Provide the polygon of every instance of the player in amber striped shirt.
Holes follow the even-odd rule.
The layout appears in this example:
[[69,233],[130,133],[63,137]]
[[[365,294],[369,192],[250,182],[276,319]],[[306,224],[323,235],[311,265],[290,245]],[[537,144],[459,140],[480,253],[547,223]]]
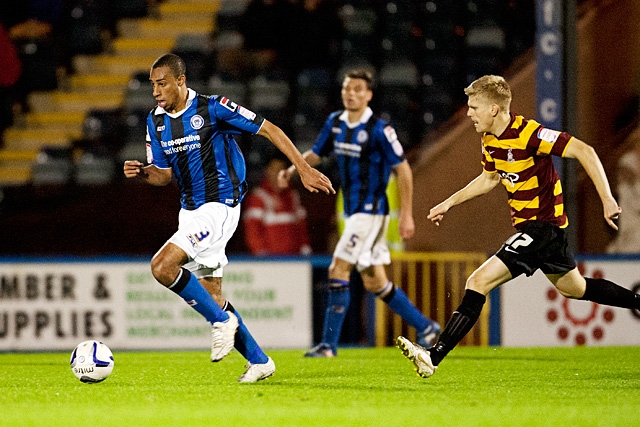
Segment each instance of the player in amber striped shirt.
[[483,145],[483,166],[485,172],[498,175],[508,194],[508,202],[511,208],[512,223],[517,230],[528,222],[535,220],[549,222],[563,229],[569,224],[563,206],[563,200],[560,179],[554,167],[551,155],[563,156],[573,138],[566,133],[546,129],[534,120],[528,120],[521,116],[510,113],[508,128],[498,137],[490,133],[485,133],[482,139]]
[[500,76],[483,76],[464,89],[468,99],[468,115],[473,122],[477,132],[482,134],[483,156],[483,172],[465,187],[431,209],[428,218],[438,225],[447,211],[454,206],[487,193],[501,182],[508,192],[512,221],[517,232],[505,242],[499,251],[476,270],[467,280],[465,294],[460,305],[452,315],[436,344],[427,350],[401,336],[397,338],[397,345],[413,363],[418,374],[425,378],[431,376],[441,361],[469,331],[476,322],[485,303],[487,294],[493,289],[521,274],[531,275],[539,268],[564,297],[591,301],[601,304],[640,310],[640,295],[607,280],[582,277],[568,247],[565,229],[569,223],[564,210],[560,180],[552,161],[553,155],[577,159],[593,182],[603,204],[604,218],[611,227],[618,230],[614,221],[622,211],[613,196],[603,167],[594,149],[580,140],[565,133],[544,128],[538,123],[510,112],[511,92],[508,83]]

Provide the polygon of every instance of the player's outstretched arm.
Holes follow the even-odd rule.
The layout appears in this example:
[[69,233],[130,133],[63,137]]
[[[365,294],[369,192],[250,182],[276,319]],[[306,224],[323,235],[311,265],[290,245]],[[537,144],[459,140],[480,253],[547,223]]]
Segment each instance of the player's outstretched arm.
[[566,150],[564,157],[571,158],[576,158],[581,164],[592,181],[601,199],[603,205],[604,217],[609,226],[618,231],[618,227],[614,221],[620,214],[622,210],[613,196],[610,187],[607,177],[601,162],[594,148],[580,140],[574,137]]
[[268,139],[283,153],[287,156],[299,174],[304,187],[311,192],[315,192],[322,191],[328,194],[335,194],[332,184],[328,177],[312,167],[304,158],[292,142],[280,128],[267,120],[265,120],[258,134]]
[[141,162],[137,160],[128,160],[124,162],[124,168],[123,168],[125,177],[130,178],[138,178],[152,185],[159,186],[163,186],[169,184],[172,178],[172,169],[160,169],[153,165],[146,166]]
[[[294,175],[296,171],[296,167],[292,164],[289,168],[279,171],[277,179],[277,183],[280,188],[287,188],[291,179]],[[311,150],[309,150],[302,154],[303,159],[312,167],[314,167],[321,163],[321,158],[317,155]]]
[[404,239],[409,239],[413,237],[415,233],[415,222],[413,216],[413,174],[408,162],[405,159],[403,162],[395,166],[393,170],[397,177],[398,186],[400,197],[401,208],[398,226],[399,226],[399,235]]
[[429,219],[438,226],[444,215],[449,209],[466,201],[487,193],[493,189],[500,181],[499,175],[496,173],[489,173],[484,171],[463,188],[452,195],[444,201],[432,208],[427,218]]

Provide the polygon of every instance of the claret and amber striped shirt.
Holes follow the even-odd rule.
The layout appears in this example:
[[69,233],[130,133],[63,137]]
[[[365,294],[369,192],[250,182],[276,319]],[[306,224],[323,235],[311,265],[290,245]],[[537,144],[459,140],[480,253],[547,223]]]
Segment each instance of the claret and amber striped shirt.
[[565,132],[560,132],[545,128],[539,123],[511,113],[511,123],[499,138],[492,134],[486,133],[482,136],[483,152],[483,169],[489,173],[498,173],[508,193],[508,202],[510,206],[513,225],[517,230],[529,221],[536,220],[545,221],[563,228],[568,226],[568,219],[564,210],[561,182],[552,160],[552,155],[563,156],[573,137]]

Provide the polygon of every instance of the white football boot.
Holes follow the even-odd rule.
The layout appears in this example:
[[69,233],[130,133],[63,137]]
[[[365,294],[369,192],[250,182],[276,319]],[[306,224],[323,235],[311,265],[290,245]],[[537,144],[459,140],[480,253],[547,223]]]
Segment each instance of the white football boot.
[[266,379],[274,374],[276,368],[273,360],[268,356],[268,361],[263,364],[253,364],[249,363],[245,372],[239,377],[238,382],[243,383],[251,383]]
[[234,347],[234,342],[235,334],[239,325],[238,319],[235,314],[231,312],[227,312],[229,316],[229,320],[222,322],[217,322],[213,323],[211,332],[212,334],[211,357],[212,362],[217,362],[223,359],[227,355],[229,354]]
[[437,366],[433,365],[430,355],[428,350],[412,342],[405,337],[399,336],[396,340],[396,346],[402,351],[403,355],[407,358],[414,364],[416,373],[423,378],[427,378],[433,375]]

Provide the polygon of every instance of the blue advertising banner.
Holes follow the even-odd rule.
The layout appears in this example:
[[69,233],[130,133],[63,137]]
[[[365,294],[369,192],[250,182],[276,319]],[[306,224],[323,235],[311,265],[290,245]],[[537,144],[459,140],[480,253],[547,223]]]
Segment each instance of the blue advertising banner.
[[[564,44],[562,28],[563,20],[562,0],[536,0],[536,58],[537,62],[536,79],[536,104],[537,120],[544,126],[554,130],[563,130],[564,126],[563,119],[563,78]],[[562,174],[562,168],[554,158],[558,171]]]

